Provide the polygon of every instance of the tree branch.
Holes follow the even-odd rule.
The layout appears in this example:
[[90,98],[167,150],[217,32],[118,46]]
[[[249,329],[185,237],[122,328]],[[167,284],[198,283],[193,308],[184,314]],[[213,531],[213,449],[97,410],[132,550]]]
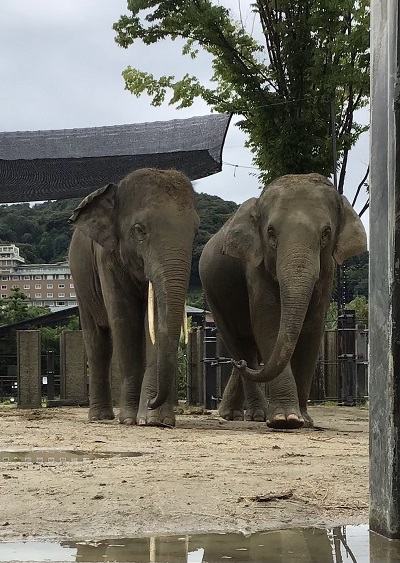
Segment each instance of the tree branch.
[[354,198],[352,204],[353,208],[355,206],[357,199],[361,189],[364,185],[369,174],[369,164],[366,170],[366,172],[363,178],[359,184]]
[[366,212],[369,207],[370,202],[369,199],[368,200],[362,209],[359,214],[360,219],[365,212]]

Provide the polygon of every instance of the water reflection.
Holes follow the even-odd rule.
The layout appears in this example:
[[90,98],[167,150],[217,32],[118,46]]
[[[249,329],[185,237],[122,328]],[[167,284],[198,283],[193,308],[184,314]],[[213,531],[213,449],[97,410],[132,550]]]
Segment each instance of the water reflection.
[[154,563],[245,563],[400,563],[400,542],[391,542],[373,533],[368,533],[368,526],[348,526],[328,529],[309,528],[305,529],[290,529],[253,534],[247,537],[241,534],[205,534],[178,536],[166,536],[114,540],[95,542],[63,542],[59,544],[42,542],[29,542],[22,544],[8,542],[0,543],[0,561],[69,561],[86,563],[102,561],[109,562]]

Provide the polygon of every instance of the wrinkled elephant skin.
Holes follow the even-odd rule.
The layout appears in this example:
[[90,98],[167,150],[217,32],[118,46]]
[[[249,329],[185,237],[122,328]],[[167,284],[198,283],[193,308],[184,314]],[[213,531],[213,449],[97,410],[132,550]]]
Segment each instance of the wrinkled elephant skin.
[[[298,428],[313,425],[307,411],[307,403],[324,327],[325,316],[331,299],[335,262],[339,263],[366,250],[366,233],[361,221],[345,197],[338,194],[330,182],[318,174],[285,175],[265,187],[260,197],[247,200],[221,229],[205,245],[200,262],[200,274],[207,300],[221,335],[235,362],[232,374],[225,390],[219,411],[221,416],[228,419],[266,420],[270,427],[278,429]],[[268,405],[260,386],[261,382],[268,382]]]
[[[126,424],[159,425],[174,425],[175,419],[171,397],[171,391],[176,373],[178,345],[190,272],[193,240],[200,223],[194,208],[194,192],[190,181],[181,173],[171,170],[141,169],[130,174],[117,185],[111,184],[92,193],[83,200],[70,219],[74,228],[69,254],[70,266],[75,285],[89,369],[90,420],[109,419],[114,418],[111,393],[110,376],[112,358],[112,377],[119,377],[121,389],[119,421]],[[149,287],[155,290],[150,292],[155,307],[148,312]],[[154,317],[154,328],[150,339],[148,321]]]

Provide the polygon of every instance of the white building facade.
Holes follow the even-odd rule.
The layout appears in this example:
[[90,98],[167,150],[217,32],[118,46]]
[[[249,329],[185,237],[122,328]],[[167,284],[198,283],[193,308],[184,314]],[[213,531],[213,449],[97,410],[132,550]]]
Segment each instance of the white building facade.
[[25,260],[19,255],[19,248],[13,244],[5,245],[0,245],[0,298],[6,298],[11,295],[13,287],[18,287],[35,306],[47,306],[53,311],[77,305],[74,284],[69,267],[68,262],[64,262],[53,264],[25,264]]

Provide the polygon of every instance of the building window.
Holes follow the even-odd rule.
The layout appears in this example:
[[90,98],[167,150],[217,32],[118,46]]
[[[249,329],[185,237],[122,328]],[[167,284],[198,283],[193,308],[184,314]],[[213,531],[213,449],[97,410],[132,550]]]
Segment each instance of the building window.
[[1,294],[1,298],[7,298],[7,294]]
[[41,280],[42,278],[42,276],[40,275],[35,275],[35,280]]
[[53,284],[47,284],[47,289],[53,289]]
[[42,296],[42,294],[40,293],[35,293],[35,298],[41,298]]
[[53,298],[53,293],[47,293],[47,298]]
[[1,285],[1,289],[4,290],[8,289],[7,288],[7,285]]
[[25,293],[26,297],[30,298],[30,293]]
[[74,285],[72,282],[70,285],[70,289],[74,289]]
[[18,286],[13,284],[11,287],[13,289],[19,289]]
[[19,276],[15,275],[13,275],[12,278],[12,280],[19,280]]
[[5,281],[9,279],[9,277],[7,276],[1,276],[1,280],[4,280]]
[[58,297],[62,298],[65,297],[65,293],[60,293],[59,292]]
[[54,278],[54,276],[49,274],[50,275],[46,275],[46,279],[49,280],[53,280]]
[[30,280],[31,277],[28,275],[24,275],[24,280]]
[[65,279],[65,275],[64,274],[60,274],[58,277],[58,279]]
[[65,284],[58,284],[58,288],[65,288]]
[[30,289],[30,285],[28,284],[26,284],[22,287],[25,289]]
[[71,291],[70,296],[71,298],[75,298],[76,297],[76,293],[72,292]]
[[56,306],[65,306],[65,301],[56,301]]
[[54,307],[55,305],[54,301],[49,301],[45,304],[50,307]]
[[41,289],[41,284],[36,284],[35,287],[35,289]]

